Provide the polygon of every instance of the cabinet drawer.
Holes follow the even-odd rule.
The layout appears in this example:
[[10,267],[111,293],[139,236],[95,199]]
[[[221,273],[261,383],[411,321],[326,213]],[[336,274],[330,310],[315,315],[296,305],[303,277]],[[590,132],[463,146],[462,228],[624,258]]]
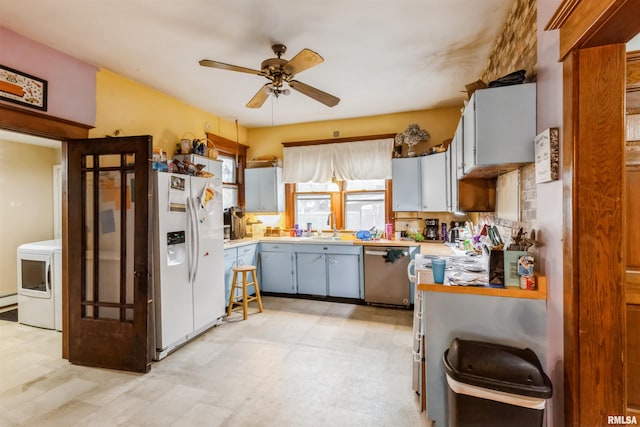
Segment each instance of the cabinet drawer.
[[251,256],[253,256],[256,252],[256,244],[252,244],[252,245],[243,246],[237,248],[238,252],[238,257]]
[[278,243],[266,243],[262,242],[264,243],[260,243],[260,251],[269,251],[288,252],[292,252],[294,244]]
[[319,253],[342,254],[361,254],[361,247],[357,246],[347,245],[316,244],[315,244],[295,244],[293,250],[297,253]]

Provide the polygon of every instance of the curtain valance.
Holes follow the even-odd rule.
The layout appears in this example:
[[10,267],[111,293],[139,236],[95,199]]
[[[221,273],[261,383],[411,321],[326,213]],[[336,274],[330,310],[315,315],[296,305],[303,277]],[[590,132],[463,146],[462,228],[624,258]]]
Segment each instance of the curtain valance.
[[339,180],[391,179],[393,139],[384,139],[342,143],[289,147],[284,147],[284,181],[288,183],[305,182],[329,182],[334,177]]

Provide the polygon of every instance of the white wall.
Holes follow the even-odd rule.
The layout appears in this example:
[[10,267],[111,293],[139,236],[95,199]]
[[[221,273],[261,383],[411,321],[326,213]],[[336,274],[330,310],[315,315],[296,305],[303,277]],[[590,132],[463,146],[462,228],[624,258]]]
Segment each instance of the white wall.
[[[550,377],[554,387],[552,400],[548,404],[548,426],[564,426],[563,359],[564,332],[563,325],[563,249],[562,234],[563,216],[562,179],[555,181],[537,185],[537,222],[538,236],[546,245],[539,250],[543,274],[547,277],[548,285],[547,316],[547,327],[548,343],[546,372]],[[560,127],[560,144],[562,148],[562,63],[558,62],[559,50],[559,31],[543,31],[546,25],[555,11],[561,4],[562,0],[537,0],[537,133],[549,127]]]

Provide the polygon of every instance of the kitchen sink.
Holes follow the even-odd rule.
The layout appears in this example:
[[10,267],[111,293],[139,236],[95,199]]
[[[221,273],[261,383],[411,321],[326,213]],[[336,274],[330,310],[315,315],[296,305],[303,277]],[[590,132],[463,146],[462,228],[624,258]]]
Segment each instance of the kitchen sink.
[[333,237],[334,236],[313,236],[309,238],[309,239],[317,241],[332,241],[341,240],[341,237],[337,236]]

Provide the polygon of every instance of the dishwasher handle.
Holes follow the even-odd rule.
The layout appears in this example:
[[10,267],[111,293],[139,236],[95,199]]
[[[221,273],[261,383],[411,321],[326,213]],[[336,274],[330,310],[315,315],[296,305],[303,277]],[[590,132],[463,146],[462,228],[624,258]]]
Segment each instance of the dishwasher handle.
[[[366,250],[364,251],[365,255],[384,256],[388,255],[386,251]],[[403,256],[408,256],[409,254],[409,252],[407,251],[403,251]]]

